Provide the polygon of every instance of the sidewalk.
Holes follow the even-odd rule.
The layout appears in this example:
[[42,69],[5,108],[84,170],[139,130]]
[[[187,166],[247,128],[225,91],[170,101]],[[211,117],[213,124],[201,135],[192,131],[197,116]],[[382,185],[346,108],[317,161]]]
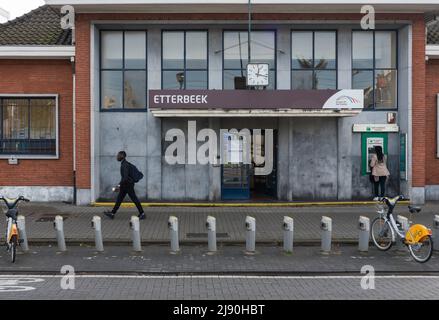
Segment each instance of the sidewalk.
[[[245,242],[245,232],[244,221],[246,216],[250,215],[256,218],[256,239],[258,243],[276,244],[282,241],[282,225],[284,216],[289,216],[293,218],[295,227],[294,234],[296,245],[320,242],[320,222],[322,214],[333,218],[333,236],[334,242],[352,243],[357,241],[358,235],[357,225],[359,216],[364,215],[372,219],[376,216],[375,205],[347,206],[336,206],[332,205],[320,207],[182,207],[144,207],[148,219],[141,221],[141,235],[143,243],[168,243],[169,239],[167,225],[168,216],[173,215],[179,217],[179,229],[180,239],[183,244],[198,244],[207,242],[207,236],[205,226],[206,218],[209,214],[217,218],[217,239],[219,243],[228,244],[241,243]],[[113,244],[126,244],[131,241],[131,231],[129,227],[130,216],[138,214],[134,208],[121,208],[113,221],[108,219],[101,213],[106,209],[101,207],[77,206],[61,203],[23,203],[20,207],[20,213],[26,217],[26,229],[30,243],[54,243],[56,239],[53,220],[56,215],[61,215],[65,218],[64,227],[67,244],[94,243],[94,231],[91,227],[91,220],[94,215],[102,216],[102,226],[104,243]],[[432,228],[434,215],[439,213],[439,202],[431,202],[424,206],[422,212],[411,217],[415,223],[422,223]],[[400,204],[394,212],[409,217],[409,213],[406,205]],[[0,219],[0,230],[5,230],[5,219]],[[0,237],[4,237],[2,231]]]

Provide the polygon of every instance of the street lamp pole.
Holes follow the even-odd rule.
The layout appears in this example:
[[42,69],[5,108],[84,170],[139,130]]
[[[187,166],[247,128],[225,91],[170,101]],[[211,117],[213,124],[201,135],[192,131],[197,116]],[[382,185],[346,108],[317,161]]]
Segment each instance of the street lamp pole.
[[250,49],[251,47],[251,18],[252,20],[251,13],[251,0],[248,0],[248,63],[250,63],[251,59]]

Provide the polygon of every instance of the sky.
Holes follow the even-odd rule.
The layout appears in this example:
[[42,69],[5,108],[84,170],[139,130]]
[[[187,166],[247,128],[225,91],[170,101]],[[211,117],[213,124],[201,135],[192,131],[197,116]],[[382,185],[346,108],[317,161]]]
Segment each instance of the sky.
[[45,1],[43,0],[0,0],[0,8],[4,9],[10,13],[10,19],[13,19],[26,13],[42,5],[44,5]]

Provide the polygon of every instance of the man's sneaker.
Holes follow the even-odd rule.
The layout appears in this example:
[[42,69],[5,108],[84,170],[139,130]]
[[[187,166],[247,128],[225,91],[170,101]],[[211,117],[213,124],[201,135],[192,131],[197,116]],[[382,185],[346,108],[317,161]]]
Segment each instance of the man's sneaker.
[[142,213],[138,215],[139,220],[144,220],[146,217],[145,213]]
[[111,219],[114,219],[114,215],[115,216],[113,212],[109,211],[105,211],[107,212],[104,212],[104,215]]

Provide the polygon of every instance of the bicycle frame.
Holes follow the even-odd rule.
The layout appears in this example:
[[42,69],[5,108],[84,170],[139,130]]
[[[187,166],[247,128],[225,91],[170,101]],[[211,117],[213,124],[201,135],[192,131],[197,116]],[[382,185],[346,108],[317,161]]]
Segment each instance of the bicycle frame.
[[[399,230],[398,226],[394,217],[392,213],[385,212],[384,209],[382,209],[378,211],[379,214],[385,221],[390,223],[391,229],[392,238],[392,242],[395,242],[396,240],[396,234],[399,238],[405,238],[405,234]],[[389,215],[389,219],[388,217]]]
[[18,230],[17,226],[16,221],[13,221],[13,219],[9,217],[7,220],[7,229],[6,240],[8,244],[11,242],[11,238],[15,235],[16,235],[18,239]]

